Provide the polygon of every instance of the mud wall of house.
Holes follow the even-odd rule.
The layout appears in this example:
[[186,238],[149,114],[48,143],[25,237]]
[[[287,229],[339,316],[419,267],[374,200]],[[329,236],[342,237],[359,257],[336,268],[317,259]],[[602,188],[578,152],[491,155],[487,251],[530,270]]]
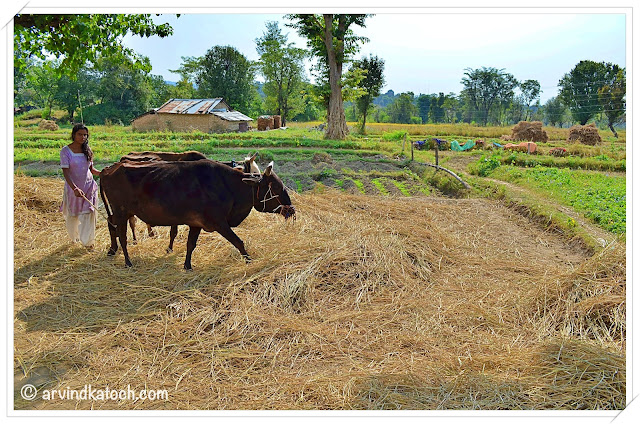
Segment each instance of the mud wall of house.
[[208,133],[239,131],[239,122],[233,122],[225,121],[214,115],[189,115],[167,114],[148,114],[137,118],[132,123],[132,128],[136,131],[169,131],[182,132],[199,131]]

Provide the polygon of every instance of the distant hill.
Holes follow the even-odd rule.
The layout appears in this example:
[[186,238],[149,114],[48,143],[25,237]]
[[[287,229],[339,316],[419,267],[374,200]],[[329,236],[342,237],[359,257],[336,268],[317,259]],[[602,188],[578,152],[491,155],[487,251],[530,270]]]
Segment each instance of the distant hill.
[[177,86],[177,82],[169,81],[165,80],[164,82],[167,84],[174,86]]

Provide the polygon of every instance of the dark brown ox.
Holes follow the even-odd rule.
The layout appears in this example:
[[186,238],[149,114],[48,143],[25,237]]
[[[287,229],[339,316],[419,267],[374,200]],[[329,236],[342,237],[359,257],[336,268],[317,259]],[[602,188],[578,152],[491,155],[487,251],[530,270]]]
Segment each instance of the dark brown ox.
[[[119,162],[138,163],[143,163],[165,161],[169,162],[186,161],[191,161],[207,159],[205,155],[197,151],[177,152],[164,152],[146,151],[144,152],[131,152],[121,158]],[[228,166],[242,170],[244,172],[259,175],[261,171],[255,162],[258,153],[257,152],[252,156],[247,156],[241,164],[234,161],[228,162],[220,162]],[[170,241],[167,250],[168,254],[173,251],[173,246],[178,230],[178,226],[171,226],[170,231]],[[135,244],[137,240],[135,231],[136,225],[136,217],[132,216],[128,221],[132,232],[133,243]],[[156,237],[152,226],[147,224],[147,232],[150,237]]]
[[127,266],[132,266],[127,249],[127,220],[134,215],[153,226],[172,226],[184,224],[189,226],[186,257],[184,265],[185,270],[192,270],[191,257],[201,230],[219,233],[237,248],[246,260],[251,260],[242,241],[233,231],[249,214],[252,208],[262,212],[282,214],[286,219],[296,213],[283,183],[273,170],[272,162],[260,177],[247,174],[220,163],[208,160],[193,161],[165,162],[138,164],[120,162],[104,169],[100,177],[100,191],[108,216],[111,244],[108,254],[113,255],[117,252],[117,238],[122,248]]

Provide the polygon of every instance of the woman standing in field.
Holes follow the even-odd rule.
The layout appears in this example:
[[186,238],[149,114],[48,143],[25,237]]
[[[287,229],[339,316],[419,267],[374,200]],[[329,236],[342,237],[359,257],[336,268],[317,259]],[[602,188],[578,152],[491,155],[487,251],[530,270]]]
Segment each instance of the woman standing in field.
[[68,145],[63,147],[60,153],[60,161],[65,181],[62,205],[60,209],[64,216],[67,230],[72,242],[80,241],[88,250],[92,250],[95,240],[96,212],[93,206],[97,204],[97,185],[92,176],[101,174],[93,166],[93,153],[88,144],[89,133],[87,128],[82,124],[77,124],[72,129],[71,138],[72,142]]

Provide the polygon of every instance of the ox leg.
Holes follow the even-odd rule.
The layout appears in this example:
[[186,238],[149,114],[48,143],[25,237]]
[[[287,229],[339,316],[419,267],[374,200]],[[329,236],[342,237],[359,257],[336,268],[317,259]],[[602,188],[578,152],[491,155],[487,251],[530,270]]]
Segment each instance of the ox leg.
[[169,245],[167,249],[167,253],[171,253],[173,251],[173,247],[174,241],[177,235],[178,231],[178,226],[176,225],[170,227],[170,240]]
[[107,219],[108,227],[111,239],[111,245],[108,251],[107,255],[110,256],[114,256],[116,253],[118,248],[117,241],[117,236],[116,227],[108,220]]
[[231,228],[225,223],[218,231],[221,235],[237,248],[240,252],[247,263],[251,261],[251,259],[249,255],[245,249],[243,241],[239,238]]
[[198,238],[202,228],[198,227],[191,227],[190,225],[189,230],[187,246],[187,252],[184,267],[185,270],[192,270],[191,261],[192,253],[196,246]]
[[117,234],[120,241],[120,244],[122,248],[125,260],[125,264],[128,268],[132,266],[129,256],[127,248],[127,231],[126,220],[122,220],[121,224],[117,225]]
[[149,237],[155,237],[155,234],[153,228],[149,225],[147,223],[147,228]]
[[137,242],[135,231],[136,222],[136,218],[135,216],[131,216],[128,220],[132,233],[132,244],[136,244]]

